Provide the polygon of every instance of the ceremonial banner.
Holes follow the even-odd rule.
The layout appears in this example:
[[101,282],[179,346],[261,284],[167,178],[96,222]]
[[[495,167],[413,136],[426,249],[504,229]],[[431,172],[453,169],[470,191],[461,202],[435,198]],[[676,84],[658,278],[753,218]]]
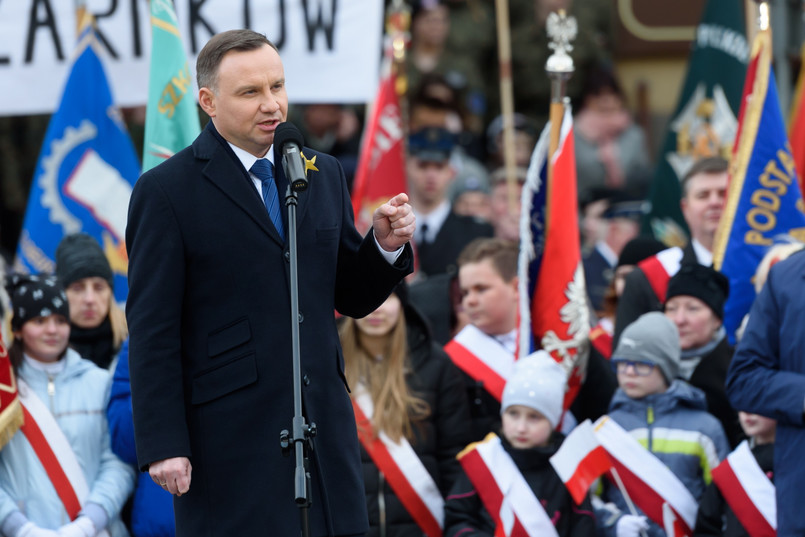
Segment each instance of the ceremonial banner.
[[670,246],[682,246],[687,240],[687,227],[680,209],[681,190],[680,182],[695,160],[707,156],[720,155],[728,159],[735,139],[742,87],[749,55],[749,47],[745,37],[744,4],[738,1],[709,0],[704,9],[688,63],[688,70],[675,111],[670,122],[660,153],[649,196],[651,208],[644,221],[644,230]]
[[[805,196],[805,101],[805,70],[801,66],[794,94],[792,98],[791,106],[789,114],[788,134],[797,171],[797,175],[799,179],[800,190]],[[800,47],[800,65],[805,67],[805,43]]]
[[143,164],[143,172],[152,168],[182,149],[190,145],[200,131],[200,125],[193,82],[180,34],[172,0],[150,0],[151,16],[152,50],[159,53],[151,55],[149,82],[149,91],[145,125]]
[[[5,346],[1,334],[0,337],[0,450],[17,431],[23,423],[23,415],[18,393],[17,385],[7,349]],[[0,322],[4,321],[0,318]]]
[[568,408],[580,389],[586,367],[586,345],[590,324],[580,246],[577,205],[577,190],[572,115],[568,106],[562,120],[558,147],[554,155],[548,155],[551,123],[546,124],[532,155],[522,193],[518,271],[520,328],[519,353],[522,358],[541,348],[549,353],[565,370],[568,376],[568,390],[565,395],[564,408]]
[[360,158],[354,180],[352,195],[353,209],[357,228],[363,234],[372,226],[372,216],[375,209],[397,194],[407,191],[403,151],[404,146],[402,120],[399,99],[395,87],[397,78],[392,74],[388,74],[381,82],[362,141]]
[[[195,78],[195,62],[199,52],[212,35],[229,29],[249,28],[265,35],[277,45],[284,64],[288,93],[293,103],[366,103],[374,97],[378,85],[384,2],[370,0],[174,0],[178,26],[188,56],[191,80]],[[75,0],[0,0],[0,103],[0,116],[53,112],[57,108],[61,87],[53,82],[65,79],[69,71],[69,55],[76,38]],[[150,16],[147,2],[143,0],[99,1],[85,2],[97,19],[97,30],[111,86],[118,106],[141,106],[147,102],[149,63],[152,54],[149,36]]]
[[741,112],[741,123],[731,166],[731,177],[726,204],[715,238],[713,254],[714,267],[729,278],[730,292],[725,306],[724,325],[731,343],[735,341],[735,332],[748,312],[755,298],[753,279],[758,265],[769,248],[777,242],[787,240],[786,234],[802,240],[805,236],[805,216],[794,161],[792,157],[778,100],[774,74],[771,63],[772,53],[771,35],[767,29],[757,34],[752,51],[752,67],[748,73],[745,91],[747,104]]
[[113,270],[115,298],[123,302],[127,295],[127,258],[124,238],[129,200],[133,184],[139,176],[140,166],[132,143],[112,96],[99,55],[100,46],[91,24],[87,20],[75,50],[74,59],[59,108],[51,119],[41,151],[31,189],[14,267],[23,272],[54,272],[56,249],[63,236],[83,231],[95,237],[100,243]]

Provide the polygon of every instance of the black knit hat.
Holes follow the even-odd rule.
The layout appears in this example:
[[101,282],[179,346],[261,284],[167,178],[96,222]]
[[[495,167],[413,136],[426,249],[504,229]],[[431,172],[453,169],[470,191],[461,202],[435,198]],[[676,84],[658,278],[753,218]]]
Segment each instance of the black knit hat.
[[669,281],[666,297],[666,302],[676,295],[692,296],[704,302],[714,313],[719,319],[723,319],[724,313],[724,305],[729,294],[729,281],[724,275],[710,267],[694,263],[682,265],[679,270]]
[[617,263],[618,267],[625,265],[636,265],[641,261],[654,255],[667,248],[662,242],[650,237],[637,237],[628,242],[622,250]]
[[13,274],[8,277],[6,287],[11,299],[13,316],[11,320],[11,326],[14,331],[19,331],[26,322],[37,317],[45,317],[55,314],[62,315],[69,320],[69,306],[65,291],[60,282],[55,275],[31,275]]
[[113,289],[113,273],[109,263],[98,242],[92,237],[85,233],[76,233],[63,238],[56,250],[56,274],[65,288],[77,280],[90,277],[102,277]]

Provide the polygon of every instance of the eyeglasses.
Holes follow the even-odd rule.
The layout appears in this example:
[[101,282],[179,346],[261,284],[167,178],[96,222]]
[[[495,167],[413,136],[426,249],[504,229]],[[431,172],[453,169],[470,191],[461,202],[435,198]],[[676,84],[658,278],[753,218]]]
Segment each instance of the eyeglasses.
[[613,369],[619,374],[625,374],[628,370],[631,367],[636,375],[641,376],[648,376],[653,371],[655,364],[651,362],[615,359],[612,362]]

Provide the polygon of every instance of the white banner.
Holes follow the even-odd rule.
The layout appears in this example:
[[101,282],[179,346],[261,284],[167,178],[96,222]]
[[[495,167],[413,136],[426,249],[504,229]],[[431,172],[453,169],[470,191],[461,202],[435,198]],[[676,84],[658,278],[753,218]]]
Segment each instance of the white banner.
[[[371,101],[378,85],[384,3],[377,0],[174,0],[194,81],[196,55],[211,36],[224,30],[247,27],[264,34],[278,46],[284,63],[289,99],[292,103],[330,102],[355,103]],[[0,96],[0,115],[19,115],[52,112],[59,101],[76,37],[75,0],[0,0]],[[150,50],[150,26],[147,0],[86,0],[87,9],[96,16],[99,37],[105,46],[104,61],[116,104],[123,106],[145,105],[147,99]]]

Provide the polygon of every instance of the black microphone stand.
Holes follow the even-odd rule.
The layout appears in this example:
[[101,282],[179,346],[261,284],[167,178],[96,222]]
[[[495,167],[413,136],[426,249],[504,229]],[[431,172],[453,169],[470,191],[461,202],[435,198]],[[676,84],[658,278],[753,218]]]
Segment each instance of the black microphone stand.
[[292,434],[286,429],[281,432],[281,446],[284,455],[288,455],[293,444],[295,459],[294,490],[294,500],[300,510],[301,533],[302,537],[310,537],[309,510],[312,503],[310,490],[311,478],[308,468],[309,454],[313,449],[313,438],[317,432],[315,423],[307,425],[302,408],[302,388],[299,325],[296,213],[298,198],[297,192],[306,189],[307,184],[290,181],[286,193],[286,206],[288,210],[288,225],[287,229],[290,259],[290,283],[292,346],[294,414],[292,422]]

